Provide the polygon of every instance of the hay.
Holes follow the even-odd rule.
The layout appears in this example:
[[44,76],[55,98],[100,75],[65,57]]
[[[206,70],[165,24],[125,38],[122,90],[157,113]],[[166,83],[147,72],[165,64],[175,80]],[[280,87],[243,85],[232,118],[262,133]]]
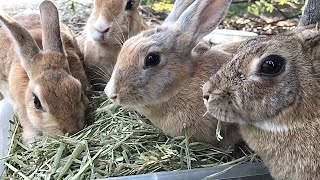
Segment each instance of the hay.
[[22,144],[21,137],[21,130],[15,117],[12,130],[12,138],[8,155],[5,159],[6,172],[5,176],[16,179],[89,179],[118,176],[123,176],[156,172],[163,171],[169,171],[205,167],[212,167],[221,164],[235,164],[253,162],[258,160],[255,155],[248,150],[244,150],[239,158],[232,157],[233,149],[225,150],[218,149],[206,144],[196,142],[189,143],[187,135],[183,137],[170,138],[165,135],[145,118],[140,116],[135,111],[129,111],[114,105],[103,96],[93,96],[91,108],[91,115],[95,122],[76,134],[69,137],[56,137],[44,135],[33,149],[29,149]]

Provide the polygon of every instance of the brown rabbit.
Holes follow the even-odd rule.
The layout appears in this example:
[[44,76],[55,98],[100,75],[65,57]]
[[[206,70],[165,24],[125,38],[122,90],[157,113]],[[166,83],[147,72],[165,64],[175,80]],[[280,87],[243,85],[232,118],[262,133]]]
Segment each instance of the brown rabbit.
[[41,132],[61,134],[68,133],[73,133],[83,128],[85,121],[85,110],[88,103],[88,100],[85,94],[87,87],[85,72],[79,58],[79,52],[74,35],[65,25],[61,24],[61,33],[58,12],[55,6],[52,2],[45,0],[40,5],[40,15],[37,13],[25,13],[15,16],[15,20],[3,14],[0,15],[0,19],[5,27],[0,30],[0,65],[1,69],[0,78],[0,90],[12,104],[21,124],[23,128],[23,141],[28,145],[33,145]]
[[259,154],[270,170],[272,176],[276,179],[316,179],[320,179],[320,92],[320,31],[315,29],[300,30],[295,32],[271,37],[258,37],[244,42],[233,59],[227,62],[203,87],[204,99],[208,112],[214,117],[224,122],[238,123],[243,137],[250,147]]
[[[204,42],[197,44],[203,37],[217,26],[227,11],[231,2],[230,0],[177,0],[172,11],[167,18],[162,26],[143,32],[125,42],[120,52],[113,72],[111,78],[106,87],[105,92],[115,103],[129,108],[133,108],[150,119],[152,123],[161,129],[167,134],[171,136],[180,136],[185,134],[183,129],[187,129],[191,140],[212,143],[216,143],[215,130],[217,123],[203,116],[205,109],[203,106],[201,87],[205,80],[214,74],[225,61],[232,57],[230,53],[213,49],[209,50],[211,47]],[[236,125],[227,124],[223,126],[222,133],[227,134],[220,144],[226,147],[232,145],[240,139]]]
[[144,29],[146,29],[145,23],[140,16],[138,9],[141,0],[94,0],[94,7],[88,21],[83,35],[78,38],[81,49],[84,55],[86,73],[91,82],[91,83],[96,90],[103,90],[104,87],[110,76],[114,65],[115,65],[117,56],[124,41],[130,37],[135,35]]

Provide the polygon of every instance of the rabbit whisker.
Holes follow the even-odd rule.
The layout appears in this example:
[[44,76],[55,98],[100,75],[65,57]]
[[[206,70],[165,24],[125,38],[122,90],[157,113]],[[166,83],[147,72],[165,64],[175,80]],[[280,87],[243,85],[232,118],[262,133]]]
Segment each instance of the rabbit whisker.
[[98,78],[105,79],[109,79],[109,77],[107,76],[103,76],[105,75],[101,74],[98,72],[92,71],[96,74],[91,77],[89,77],[89,79],[92,78]]
[[[125,37],[120,25],[116,19],[115,23],[116,22],[118,26],[123,37],[123,41],[122,42],[126,41]],[[117,19],[115,17],[112,18]],[[120,39],[121,39],[121,38],[120,37]]]
[[100,70],[95,72],[98,72],[103,76],[107,78],[109,77],[111,73],[109,71],[106,67],[106,70],[109,72],[106,72],[100,67],[93,63],[90,64],[97,68],[99,69],[95,69],[92,67],[88,67],[89,69],[94,70]]
[[105,83],[96,83],[92,84],[92,86],[99,85],[104,85],[104,86],[108,84]]
[[120,46],[122,46],[124,42],[122,41],[120,36],[115,33],[112,33],[113,36],[112,37],[117,41]]
[[117,39],[116,37],[112,36],[117,42],[121,47],[123,44],[121,41],[122,40]]
[[131,38],[130,37],[130,21],[128,19],[127,23],[128,21],[127,25],[128,29],[128,35],[127,39]]
[[206,111],[203,116],[203,117],[207,117],[210,113],[207,111]]
[[[110,70],[107,68],[105,68],[105,70],[100,67],[96,65],[95,66],[99,69],[100,69],[101,74],[102,72],[103,77],[107,78],[111,78],[112,71],[111,73]],[[114,68],[112,64],[111,67],[112,70]]]
[[[111,73],[109,69],[105,69],[109,72],[107,72],[111,79],[111,77],[112,71]],[[114,65],[112,63],[111,65],[111,69],[113,70],[114,69]]]
[[100,71],[99,71],[96,69],[88,67],[88,69],[92,70],[92,71],[100,76],[102,76],[102,77],[107,79],[108,77],[109,79],[109,75],[105,74]]
[[101,78],[88,78],[91,80],[100,80],[104,82],[105,83],[107,83],[105,79]]

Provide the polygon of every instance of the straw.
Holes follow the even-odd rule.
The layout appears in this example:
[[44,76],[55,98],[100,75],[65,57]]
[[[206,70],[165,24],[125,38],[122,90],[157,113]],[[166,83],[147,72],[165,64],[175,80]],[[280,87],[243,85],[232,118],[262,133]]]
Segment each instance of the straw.
[[21,138],[21,129],[16,118],[13,121],[12,140],[10,145],[9,154],[5,157],[6,161],[6,177],[16,179],[89,179],[120,176],[124,176],[149,173],[153,172],[168,171],[206,167],[212,167],[226,163],[231,165],[241,163],[249,163],[259,161],[249,150],[244,150],[234,158],[232,149],[223,150],[200,142],[189,142],[188,133],[187,129],[184,131],[186,136],[173,138],[167,137],[162,131],[151,124],[145,117],[141,116],[134,111],[127,110],[113,104],[104,95],[93,95],[90,107],[89,120],[94,122],[73,136],[55,136],[43,135],[34,148],[29,149],[23,145]]

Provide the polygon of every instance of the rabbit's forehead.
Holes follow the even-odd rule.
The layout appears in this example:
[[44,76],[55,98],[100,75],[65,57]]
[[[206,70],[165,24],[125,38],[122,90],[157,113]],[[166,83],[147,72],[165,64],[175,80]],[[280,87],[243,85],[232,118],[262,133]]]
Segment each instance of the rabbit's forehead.
[[153,44],[150,40],[149,38],[139,35],[134,37],[133,37],[126,41],[123,45],[123,47],[122,47],[118,57],[119,65],[127,65],[122,63],[124,62],[137,64],[136,60],[139,60],[140,54],[146,51],[146,48],[150,46],[150,44]]
[[129,54],[134,56],[135,55],[139,55],[147,53],[150,49],[157,49],[159,50],[163,48],[170,48],[172,43],[169,43],[170,39],[173,39],[173,37],[160,30],[162,28],[158,28],[156,29],[147,31],[131,38],[125,42],[121,50],[120,54],[124,55]]
[[35,90],[40,94],[37,94],[46,100],[46,101],[55,100],[59,100],[59,103],[60,102],[67,101],[65,102],[71,101],[71,103],[75,101],[77,102],[80,96],[79,96],[82,92],[82,90],[81,83],[77,80],[68,75],[62,74],[45,74],[46,78],[40,78],[35,84]]
[[96,8],[98,8],[103,11],[101,12],[110,13],[110,12],[113,13],[115,15],[120,13],[120,12],[124,11],[124,6],[126,2],[126,0],[95,0],[95,4]]
[[143,37],[149,40],[149,44],[153,44],[155,46],[159,46],[172,47],[173,43],[176,39],[177,35],[177,33],[171,29],[165,26],[161,26],[150,30],[143,33]]

